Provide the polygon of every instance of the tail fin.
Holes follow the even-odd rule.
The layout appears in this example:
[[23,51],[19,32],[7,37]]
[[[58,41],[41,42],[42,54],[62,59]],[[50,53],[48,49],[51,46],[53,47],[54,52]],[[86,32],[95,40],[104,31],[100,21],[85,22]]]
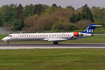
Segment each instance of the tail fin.
[[87,33],[92,34],[96,26],[97,27],[102,27],[102,25],[92,24],[90,24],[86,30],[81,32],[82,33]]

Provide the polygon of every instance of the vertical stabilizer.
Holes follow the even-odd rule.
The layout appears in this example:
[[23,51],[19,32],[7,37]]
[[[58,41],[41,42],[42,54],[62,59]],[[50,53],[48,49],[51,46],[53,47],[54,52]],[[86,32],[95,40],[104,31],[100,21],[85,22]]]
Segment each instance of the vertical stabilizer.
[[81,32],[82,33],[87,33],[92,34],[95,28],[98,27],[102,27],[102,25],[92,24],[90,24],[86,30]]

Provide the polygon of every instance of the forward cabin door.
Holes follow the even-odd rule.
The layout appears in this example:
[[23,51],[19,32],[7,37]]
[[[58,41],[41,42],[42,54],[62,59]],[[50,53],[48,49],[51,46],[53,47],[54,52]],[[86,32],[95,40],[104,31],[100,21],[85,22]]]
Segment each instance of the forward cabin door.
[[18,34],[15,34],[14,36],[15,40],[18,40]]
[[18,40],[18,35],[16,34],[10,34],[12,35],[11,40],[16,41]]

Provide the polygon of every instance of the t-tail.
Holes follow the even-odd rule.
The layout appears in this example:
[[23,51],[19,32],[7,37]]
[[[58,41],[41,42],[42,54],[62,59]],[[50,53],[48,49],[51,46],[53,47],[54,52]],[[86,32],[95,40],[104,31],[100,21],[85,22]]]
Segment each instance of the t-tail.
[[81,32],[82,33],[87,33],[92,34],[95,28],[98,27],[102,27],[102,25],[92,24],[90,24],[86,30]]

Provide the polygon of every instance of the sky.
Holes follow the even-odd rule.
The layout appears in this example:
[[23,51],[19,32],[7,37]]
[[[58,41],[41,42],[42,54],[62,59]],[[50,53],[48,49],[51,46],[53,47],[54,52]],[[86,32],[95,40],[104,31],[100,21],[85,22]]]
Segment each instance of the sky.
[[18,4],[16,5],[22,4],[22,6],[33,4],[45,4],[51,6],[53,6],[51,5],[55,3],[58,7],[60,4],[61,7],[66,8],[66,6],[70,6],[71,5],[76,9],[81,7],[85,5],[86,4],[91,8],[93,6],[99,7],[97,6],[101,7],[105,7],[105,0],[0,0],[0,7],[2,7],[4,5],[9,5],[13,3],[14,4]]

